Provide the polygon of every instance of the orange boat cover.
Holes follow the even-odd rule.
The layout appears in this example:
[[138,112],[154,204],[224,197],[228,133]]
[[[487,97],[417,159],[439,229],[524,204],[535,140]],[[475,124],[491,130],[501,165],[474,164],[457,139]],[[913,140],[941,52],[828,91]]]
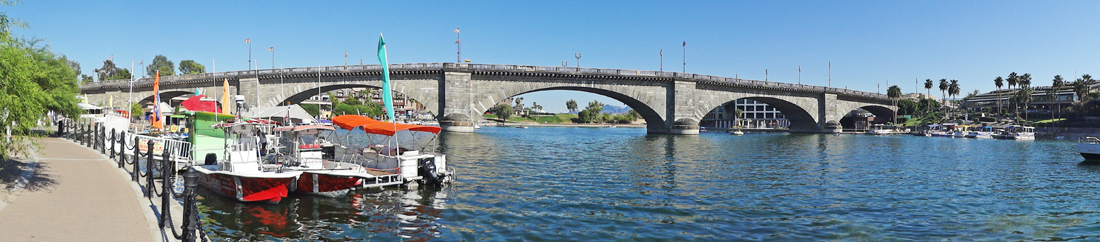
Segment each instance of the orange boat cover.
[[363,128],[366,133],[379,134],[390,136],[392,136],[398,131],[406,130],[436,133],[440,132],[442,128],[435,126],[429,126],[406,124],[384,122],[372,119],[368,117],[357,115],[343,115],[332,118],[332,122],[336,125],[348,130],[352,130],[357,127]]

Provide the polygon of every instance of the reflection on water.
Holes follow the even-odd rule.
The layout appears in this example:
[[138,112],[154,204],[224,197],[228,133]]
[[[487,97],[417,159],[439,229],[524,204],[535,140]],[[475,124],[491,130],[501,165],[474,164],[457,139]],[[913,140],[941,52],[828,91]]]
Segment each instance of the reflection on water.
[[742,136],[708,133],[696,136],[648,135],[644,129],[546,128],[515,129],[486,127],[475,133],[443,133],[434,141],[438,150],[448,154],[448,164],[458,170],[458,181],[442,190],[383,190],[355,191],[342,198],[293,196],[278,204],[244,204],[200,190],[202,209],[209,231],[215,238],[238,240],[352,240],[356,241],[441,240],[730,240],[1021,240],[1100,239],[1100,210],[1093,202],[1100,194],[1100,166],[1081,163],[1072,142],[1040,140],[1032,142],[891,136],[780,134],[749,134]]

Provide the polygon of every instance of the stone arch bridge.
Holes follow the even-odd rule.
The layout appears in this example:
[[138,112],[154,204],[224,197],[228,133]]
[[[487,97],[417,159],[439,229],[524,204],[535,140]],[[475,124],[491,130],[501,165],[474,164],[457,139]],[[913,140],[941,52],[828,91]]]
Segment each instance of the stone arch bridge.
[[[790,121],[790,132],[839,132],[839,120],[849,112],[861,108],[881,117],[891,117],[896,108],[886,95],[837,88],[730,78],[686,73],[611,69],[455,63],[390,64],[392,89],[420,102],[436,116],[445,131],[472,132],[474,123],[481,115],[500,101],[520,94],[550,90],[571,90],[600,94],[622,102],[639,112],[646,121],[649,133],[672,134],[697,134],[700,120],[711,110],[728,102],[744,98],[766,103],[783,113]],[[162,100],[194,93],[195,88],[207,89],[203,93],[221,94],[223,80],[228,80],[232,94],[244,96],[247,105],[265,107],[286,103],[299,103],[320,92],[353,87],[381,87],[381,65],[354,65],[349,66],[307,67],[195,74],[162,77],[160,87]],[[131,84],[128,79],[87,84],[80,88],[92,104],[107,104],[108,100],[124,104],[130,96]],[[133,81],[132,88],[134,101],[152,101],[152,77]]]

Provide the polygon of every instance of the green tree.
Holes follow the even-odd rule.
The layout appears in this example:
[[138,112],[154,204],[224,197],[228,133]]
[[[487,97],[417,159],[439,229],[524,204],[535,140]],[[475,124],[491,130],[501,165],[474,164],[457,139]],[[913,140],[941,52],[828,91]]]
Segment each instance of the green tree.
[[[897,106],[898,99],[899,99],[902,93],[901,88],[896,85],[892,85],[894,86],[889,87],[887,92],[887,96],[893,101],[894,106]],[[893,119],[895,123],[897,119],[897,113],[895,110]]]
[[205,73],[205,67],[202,65],[192,60],[184,60],[179,63],[179,68],[180,74],[198,74]]
[[513,110],[511,105],[505,104],[498,104],[495,108],[496,112],[495,113],[502,123],[506,121],[509,117],[510,118],[514,110]]
[[595,119],[589,110],[581,110],[583,111],[578,112],[578,120],[582,123],[586,123],[590,122]]
[[[633,109],[632,109],[628,111],[626,115],[631,117],[631,121],[635,121],[638,119],[642,118],[641,114],[635,110]],[[735,110],[738,111],[740,110],[736,110],[736,107]],[[737,115],[736,113],[735,115]]]
[[116,67],[112,60],[109,59],[104,61],[103,66],[95,70],[97,76],[99,81],[111,80],[110,78],[117,76],[120,70],[120,69]]
[[1031,95],[1033,92],[1030,87],[1031,81],[1032,79],[1030,73],[1025,73],[1018,78],[1018,85],[1023,89],[1027,89],[1026,93],[1027,95],[1026,97],[1022,98],[1024,111],[1025,120],[1027,119],[1029,106],[1032,99]]
[[927,78],[924,84],[925,89],[926,87],[926,93],[929,97],[930,95],[930,90],[933,86],[934,84],[932,80]]
[[303,109],[304,110],[312,116],[317,117],[320,112],[320,105],[316,104],[300,104],[300,105]]
[[167,59],[164,55],[157,55],[153,60],[150,65],[146,67],[147,75],[152,76],[156,75],[158,70],[161,76],[169,76],[174,75],[175,64],[171,61]]
[[351,97],[347,98],[340,103],[345,104],[352,106],[361,106],[363,103],[359,100],[356,98]]
[[1065,85],[1065,81],[1063,77],[1059,75],[1055,75],[1052,81],[1051,88],[1049,88],[1047,94],[1049,103],[1050,110],[1051,108],[1052,115],[1051,119],[1057,119],[1061,115],[1057,115],[1058,108],[1055,108],[1055,104],[1057,92]]
[[1086,98],[1090,88],[1095,82],[1089,74],[1083,74],[1080,78],[1076,79],[1072,86],[1074,91],[1078,98],[1075,109],[1078,117],[1083,113],[1084,109],[1084,104],[1090,100]]
[[132,104],[131,102],[130,113],[131,117],[139,117],[144,114],[144,110],[143,106],[140,103],[134,102]]
[[943,101],[943,103],[946,103],[946,99],[947,95],[946,92],[949,87],[949,85],[947,79],[942,79],[938,81],[940,82],[939,83],[938,87],[940,91],[941,89],[941,98]]
[[1019,80],[1019,78],[1016,72],[1011,72],[1006,80],[1008,83],[1009,90],[1010,89],[1012,89],[1012,87],[1017,85]]
[[1004,79],[1002,77],[998,76],[994,81],[997,91],[998,99],[997,97],[998,107],[998,113],[1001,113],[1001,108],[1002,110],[1001,103],[1002,103],[1000,90],[1004,83]]
[[578,108],[577,102],[571,99],[572,100],[570,100],[566,102],[566,106],[570,113],[575,112],[579,109]]
[[918,108],[919,103],[908,99],[902,99],[897,101],[897,108],[898,106],[897,115],[913,115],[917,114],[919,107]]
[[[77,76],[68,59],[51,52],[48,48],[38,45],[39,41],[13,38],[10,31],[12,27],[23,27],[27,26],[17,19],[11,18],[4,13],[0,13],[0,66],[0,117],[0,130],[11,129],[12,134],[11,139],[0,139],[0,158],[31,152],[39,144],[38,133],[32,132],[47,111],[52,110],[69,117],[77,117],[82,111],[77,106],[76,96],[79,91],[77,84]],[[8,1],[0,1],[0,5],[13,5]]]
[[594,101],[588,103],[588,105],[585,110],[589,110],[591,114],[595,115],[599,115],[602,112],[605,105],[595,100],[592,100]]

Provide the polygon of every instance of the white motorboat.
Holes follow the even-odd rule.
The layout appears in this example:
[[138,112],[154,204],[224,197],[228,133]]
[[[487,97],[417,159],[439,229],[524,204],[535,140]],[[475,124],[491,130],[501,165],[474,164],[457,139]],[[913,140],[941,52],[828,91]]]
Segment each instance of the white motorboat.
[[744,135],[744,132],[739,129],[734,129],[729,131],[729,134],[734,135]]
[[[398,124],[374,120],[368,117],[356,115],[342,115],[333,118],[333,123],[349,131],[360,127],[372,141],[364,147],[347,149],[339,155],[365,158],[357,162],[369,172],[387,176],[376,181],[365,180],[363,186],[374,186],[379,183],[389,183],[408,184],[412,182],[440,186],[453,180],[455,170],[447,167],[445,154],[430,152],[425,149],[430,141],[423,144],[415,137],[417,133],[430,133],[432,140],[442,129],[437,126],[428,126],[404,124]],[[416,147],[406,140],[404,144],[398,143],[396,137],[399,131],[407,131],[411,141],[421,145]],[[374,136],[380,136],[379,142],[374,142]]]
[[280,135],[279,142],[274,160],[289,170],[302,172],[294,187],[292,192],[335,197],[343,196],[352,188],[362,184],[363,179],[370,179],[375,177],[359,165],[335,160],[336,146],[329,140],[334,140],[335,130],[332,126],[306,125],[304,126],[288,126],[278,127],[272,130]]
[[1077,147],[1081,156],[1087,160],[1100,160],[1100,138],[1090,136],[1081,137],[1077,143]]
[[895,133],[894,128],[893,126],[884,125],[882,124],[874,124],[871,129],[867,130],[866,134],[873,135],[882,135],[893,134]]
[[286,170],[277,165],[263,165],[260,158],[260,139],[256,130],[263,124],[241,122],[237,123],[219,124],[214,127],[224,129],[226,139],[224,160],[218,161],[216,157],[209,153],[206,158],[206,165],[192,167],[199,173],[198,183],[203,186],[221,195],[231,197],[243,202],[266,202],[277,203],[289,194],[291,186],[302,172]]
[[1005,128],[1005,130],[993,136],[993,138],[998,139],[1023,140],[1035,140],[1034,127],[1026,126],[1010,126]]

